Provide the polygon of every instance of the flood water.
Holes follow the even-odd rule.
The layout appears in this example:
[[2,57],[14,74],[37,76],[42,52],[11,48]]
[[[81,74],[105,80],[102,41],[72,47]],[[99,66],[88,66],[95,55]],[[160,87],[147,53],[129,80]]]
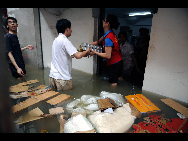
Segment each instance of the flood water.
[[[76,99],[80,98],[83,95],[88,95],[99,96],[99,95],[101,91],[105,91],[113,93],[118,93],[122,94],[124,98],[126,98],[124,96],[134,94],[142,94],[153,102],[156,106],[160,108],[161,110],[162,111],[157,114],[163,114],[165,118],[178,118],[177,113],[178,112],[174,110],[170,107],[163,103],[160,99],[165,98],[167,98],[166,97],[156,94],[150,92],[142,91],[142,87],[139,86],[127,81],[120,81],[117,87],[115,88],[110,87],[108,80],[105,79],[98,75],[93,75],[86,73],[73,69],[72,74],[74,89],[69,91],[61,92],[60,90],[59,94],[63,94],[61,93],[67,94],[72,96]],[[24,133],[40,133],[41,129],[45,129],[50,133],[59,133],[60,129],[60,125],[57,116],[53,116],[52,118],[45,118],[18,125],[15,125],[15,132]],[[49,68],[39,69],[35,69],[31,66],[26,65],[26,69],[27,73],[25,76],[25,80],[27,81],[36,79],[40,81],[38,82],[40,83],[30,84],[36,87],[42,84],[49,86],[49,73],[50,69]],[[31,110],[37,107],[44,113],[48,114],[50,108],[54,108],[55,107],[49,104],[44,100],[25,109],[13,114],[14,119],[16,119],[21,116],[25,114]],[[10,86],[12,86],[22,82],[23,81],[17,80],[11,76],[11,73],[9,73],[9,82]],[[22,98],[20,99],[11,99],[12,103],[12,105],[14,105],[27,99],[28,98]],[[178,102],[184,106],[188,108],[188,104],[183,102],[177,101]],[[137,123],[143,120],[143,115],[140,119],[136,118],[135,123]],[[47,99],[47,100],[53,98],[51,97]],[[65,113],[66,115],[66,110]]]

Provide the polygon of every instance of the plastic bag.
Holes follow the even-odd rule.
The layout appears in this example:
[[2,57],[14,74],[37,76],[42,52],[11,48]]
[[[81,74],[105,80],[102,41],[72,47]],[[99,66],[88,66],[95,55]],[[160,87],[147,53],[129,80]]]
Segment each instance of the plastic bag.
[[93,104],[97,103],[97,99],[99,99],[99,97],[90,95],[82,95],[82,98],[81,96],[80,101],[84,103],[85,104]]
[[74,100],[66,105],[66,109],[70,109],[71,110],[75,107],[80,103],[80,99],[75,99],[77,100]]
[[85,107],[84,108],[88,110],[94,111],[95,110],[99,110],[98,104],[91,104]]
[[88,116],[88,118],[92,124],[95,128],[97,132],[102,133],[121,133],[129,131],[129,130],[132,126],[136,117],[132,116],[131,114],[131,110],[128,103],[126,104],[125,104],[121,107],[117,108],[113,113],[114,114],[102,112],[100,110],[95,112],[92,114]]
[[64,125],[64,133],[72,133],[80,131],[86,131],[94,129],[94,128],[87,118],[80,114],[78,115],[77,115],[73,117],[68,119]]
[[100,97],[104,98],[108,98],[107,97],[115,101],[115,103],[119,106],[123,106],[123,105],[125,102],[125,100],[124,100],[122,95],[121,94],[106,92],[107,91],[103,91],[100,93]]

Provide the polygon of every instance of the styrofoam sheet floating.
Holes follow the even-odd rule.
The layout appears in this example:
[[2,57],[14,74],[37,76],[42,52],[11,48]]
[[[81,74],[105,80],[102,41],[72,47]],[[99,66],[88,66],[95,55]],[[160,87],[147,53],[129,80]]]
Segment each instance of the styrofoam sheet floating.
[[80,114],[75,116],[74,116],[68,119],[64,125],[64,133],[74,133],[80,131],[84,131],[93,130],[94,128],[87,118],[84,116]]

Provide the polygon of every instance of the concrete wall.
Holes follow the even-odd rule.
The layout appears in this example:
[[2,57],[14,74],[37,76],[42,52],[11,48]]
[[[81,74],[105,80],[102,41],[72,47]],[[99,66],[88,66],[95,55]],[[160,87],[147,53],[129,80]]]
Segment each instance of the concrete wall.
[[23,55],[25,63],[37,68],[42,68],[42,67],[41,48],[40,43],[39,33],[39,20],[37,16],[33,16],[35,15],[39,14],[38,13],[37,9],[29,8],[7,8],[8,14],[8,16],[12,16],[16,18],[18,22],[18,33],[17,33],[21,47],[24,47],[28,45],[32,45],[36,48],[33,50],[27,50],[23,51]]
[[57,20],[61,18],[59,16],[54,14],[56,10],[57,9],[53,9],[54,12],[52,13],[51,11],[53,10],[48,10],[51,8],[40,8],[40,19],[41,31],[42,45],[43,55],[43,59],[44,67],[49,67],[49,68],[51,67],[52,53],[52,44],[54,40],[58,35],[57,31],[56,33],[56,28],[55,28]]
[[[72,34],[70,38],[69,39],[77,49],[80,43],[81,44],[83,42],[89,43],[93,42],[94,30],[94,19],[92,16],[92,8],[71,8],[66,10],[65,10],[63,14],[62,15],[63,18],[66,18],[71,21]],[[81,59],[73,59],[73,68],[83,71],[88,73],[93,74],[93,57],[90,58],[84,57]]]
[[[51,63],[52,55],[51,57],[52,49],[51,51],[52,44],[54,40],[58,35],[55,27],[57,20],[62,19],[60,18],[65,18],[71,21],[72,27],[72,35],[69,39],[77,49],[81,43],[84,42],[90,43],[93,42],[94,34],[94,19],[92,14],[92,8],[35,8],[8,8],[8,15],[15,17],[18,21],[18,35],[21,47],[23,47],[29,44],[33,45],[36,48],[33,50],[25,50],[23,53],[25,63],[39,68],[46,67],[51,67]],[[91,74],[95,73],[95,69],[96,64],[92,64],[96,59],[92,57],[91,58],[87,58],[83,58],[78,60],[73,58],[72,68],[80,70]],[[40,31],[41,33],[41,40],[40,37]]]
[[[40,8],[41,25],[42,39],[43,53],[44,67],[50,67],[51,61],[51,53],[52,53],[51,49],[53,41],[57,36],[57,32],[55,26],[58,19],[65,18],[71,21],[72,34],[69,38],[69,39],[76,48],[79,48],[79,44],[83,42],[85,42],[89,43],[93,42],[94,28],[94,19],[92,16],[92,8],[69,8],[59,9],[53,8],[55,9]],[[88,73],[93,74],[93,57],[89,58],[85,58],[79,59],[73,59],[73,61],[72,68],[77,69]]]
[[168,97],[172,98],[188,103],[188,62],[187,64],[188,56],[188,29],[187,31],[188,23],[188,8],[159,8],[158,13],[154,14],[153,18],[152,23],[150,38],[150,42],[146,67],[144,78],[143,86],[143,90],[152,92]]

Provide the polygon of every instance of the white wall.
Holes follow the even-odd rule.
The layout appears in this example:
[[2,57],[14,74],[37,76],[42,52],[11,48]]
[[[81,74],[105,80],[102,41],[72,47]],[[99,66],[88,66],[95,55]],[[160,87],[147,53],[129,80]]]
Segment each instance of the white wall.
[[[49,68],[51,67],[52,53],[52,44],[54,40],[58,35],[57,31],[56,30],[56,23],[58,19],[59,21],[60,17],[56,16],[55,14],[49,13],[46,9],[42,8],[40,8],[40,14],[41,30],[42,45],[43,55],[43,61],[44,67],[49,67]],[[55,9],[54,10],[55,12]]]
[[[66,10],[65,10],[63,14],[62,13],[62,18],[66,18],[71,21],[72,34],[70,38],[69,36],[69,39],[73,44],[76,48],[79,48],[79,44],[80,44],[83,42],[89,43],[93,42],[94,30],[94,19],[92,16],[92,8],[71,8]],[[76,69],[92,74],[93,74],[93,57],[87,58],[88,57],[84,57],[81,59],[73,59],[72,66],[75,70]]]
[[[51,48],[53,41],[57,36],[57,32],[55,27],[57,20],[63,18],[67,19],[71,21],[71,25],[72,33],[71,37],[69,37],[69,39],[76,48],[79,48],[79,44],[83,42],[85,42],[89,43],[93,42],[94,26],[94,19],[92,16],[92,8],[67,8],[62,10],[62,14],[61,15],[57,15],[53,14],[59,9],[46,9],[42,8],[40,9],[41,13],[41,23],[42,39],[43,53],[44,67],[50,67],[51,61],[51,52],[52,54]],[[72,68],[77,69],[88,73],[93,74],[93,57],[89,58],[82,57],[84,58],[80,59],[73,59]]]
[[37,43],[36,36],[36,30],[40,30],[35,28],[35,21],[34,12],[33,8],[7,8],[8,16],[12,16],[16,18],[18,23],[18,31],[17,36],[18,34],[19,42],[21,47],[24,47],[28,45],[32,45],[36,48],[33,50],[26,50],[22,52],[24,58],[25,64],[32,65],[30,66],[36,67],[41,66],[41,61],[39,57],[41,57],[38,55],[40,55],[38,51],[40,50],[40,48]]
[[150,38],[150,42],[146,67],[144,78],[143,86],[143,90],[152,92],[181,101],[188,103],[188,62],[187,64],[188,58],[188,29],[187,31],[188,25],[188,8],[159,8],[158,13],[154,14],[153,18],[152,23]]

